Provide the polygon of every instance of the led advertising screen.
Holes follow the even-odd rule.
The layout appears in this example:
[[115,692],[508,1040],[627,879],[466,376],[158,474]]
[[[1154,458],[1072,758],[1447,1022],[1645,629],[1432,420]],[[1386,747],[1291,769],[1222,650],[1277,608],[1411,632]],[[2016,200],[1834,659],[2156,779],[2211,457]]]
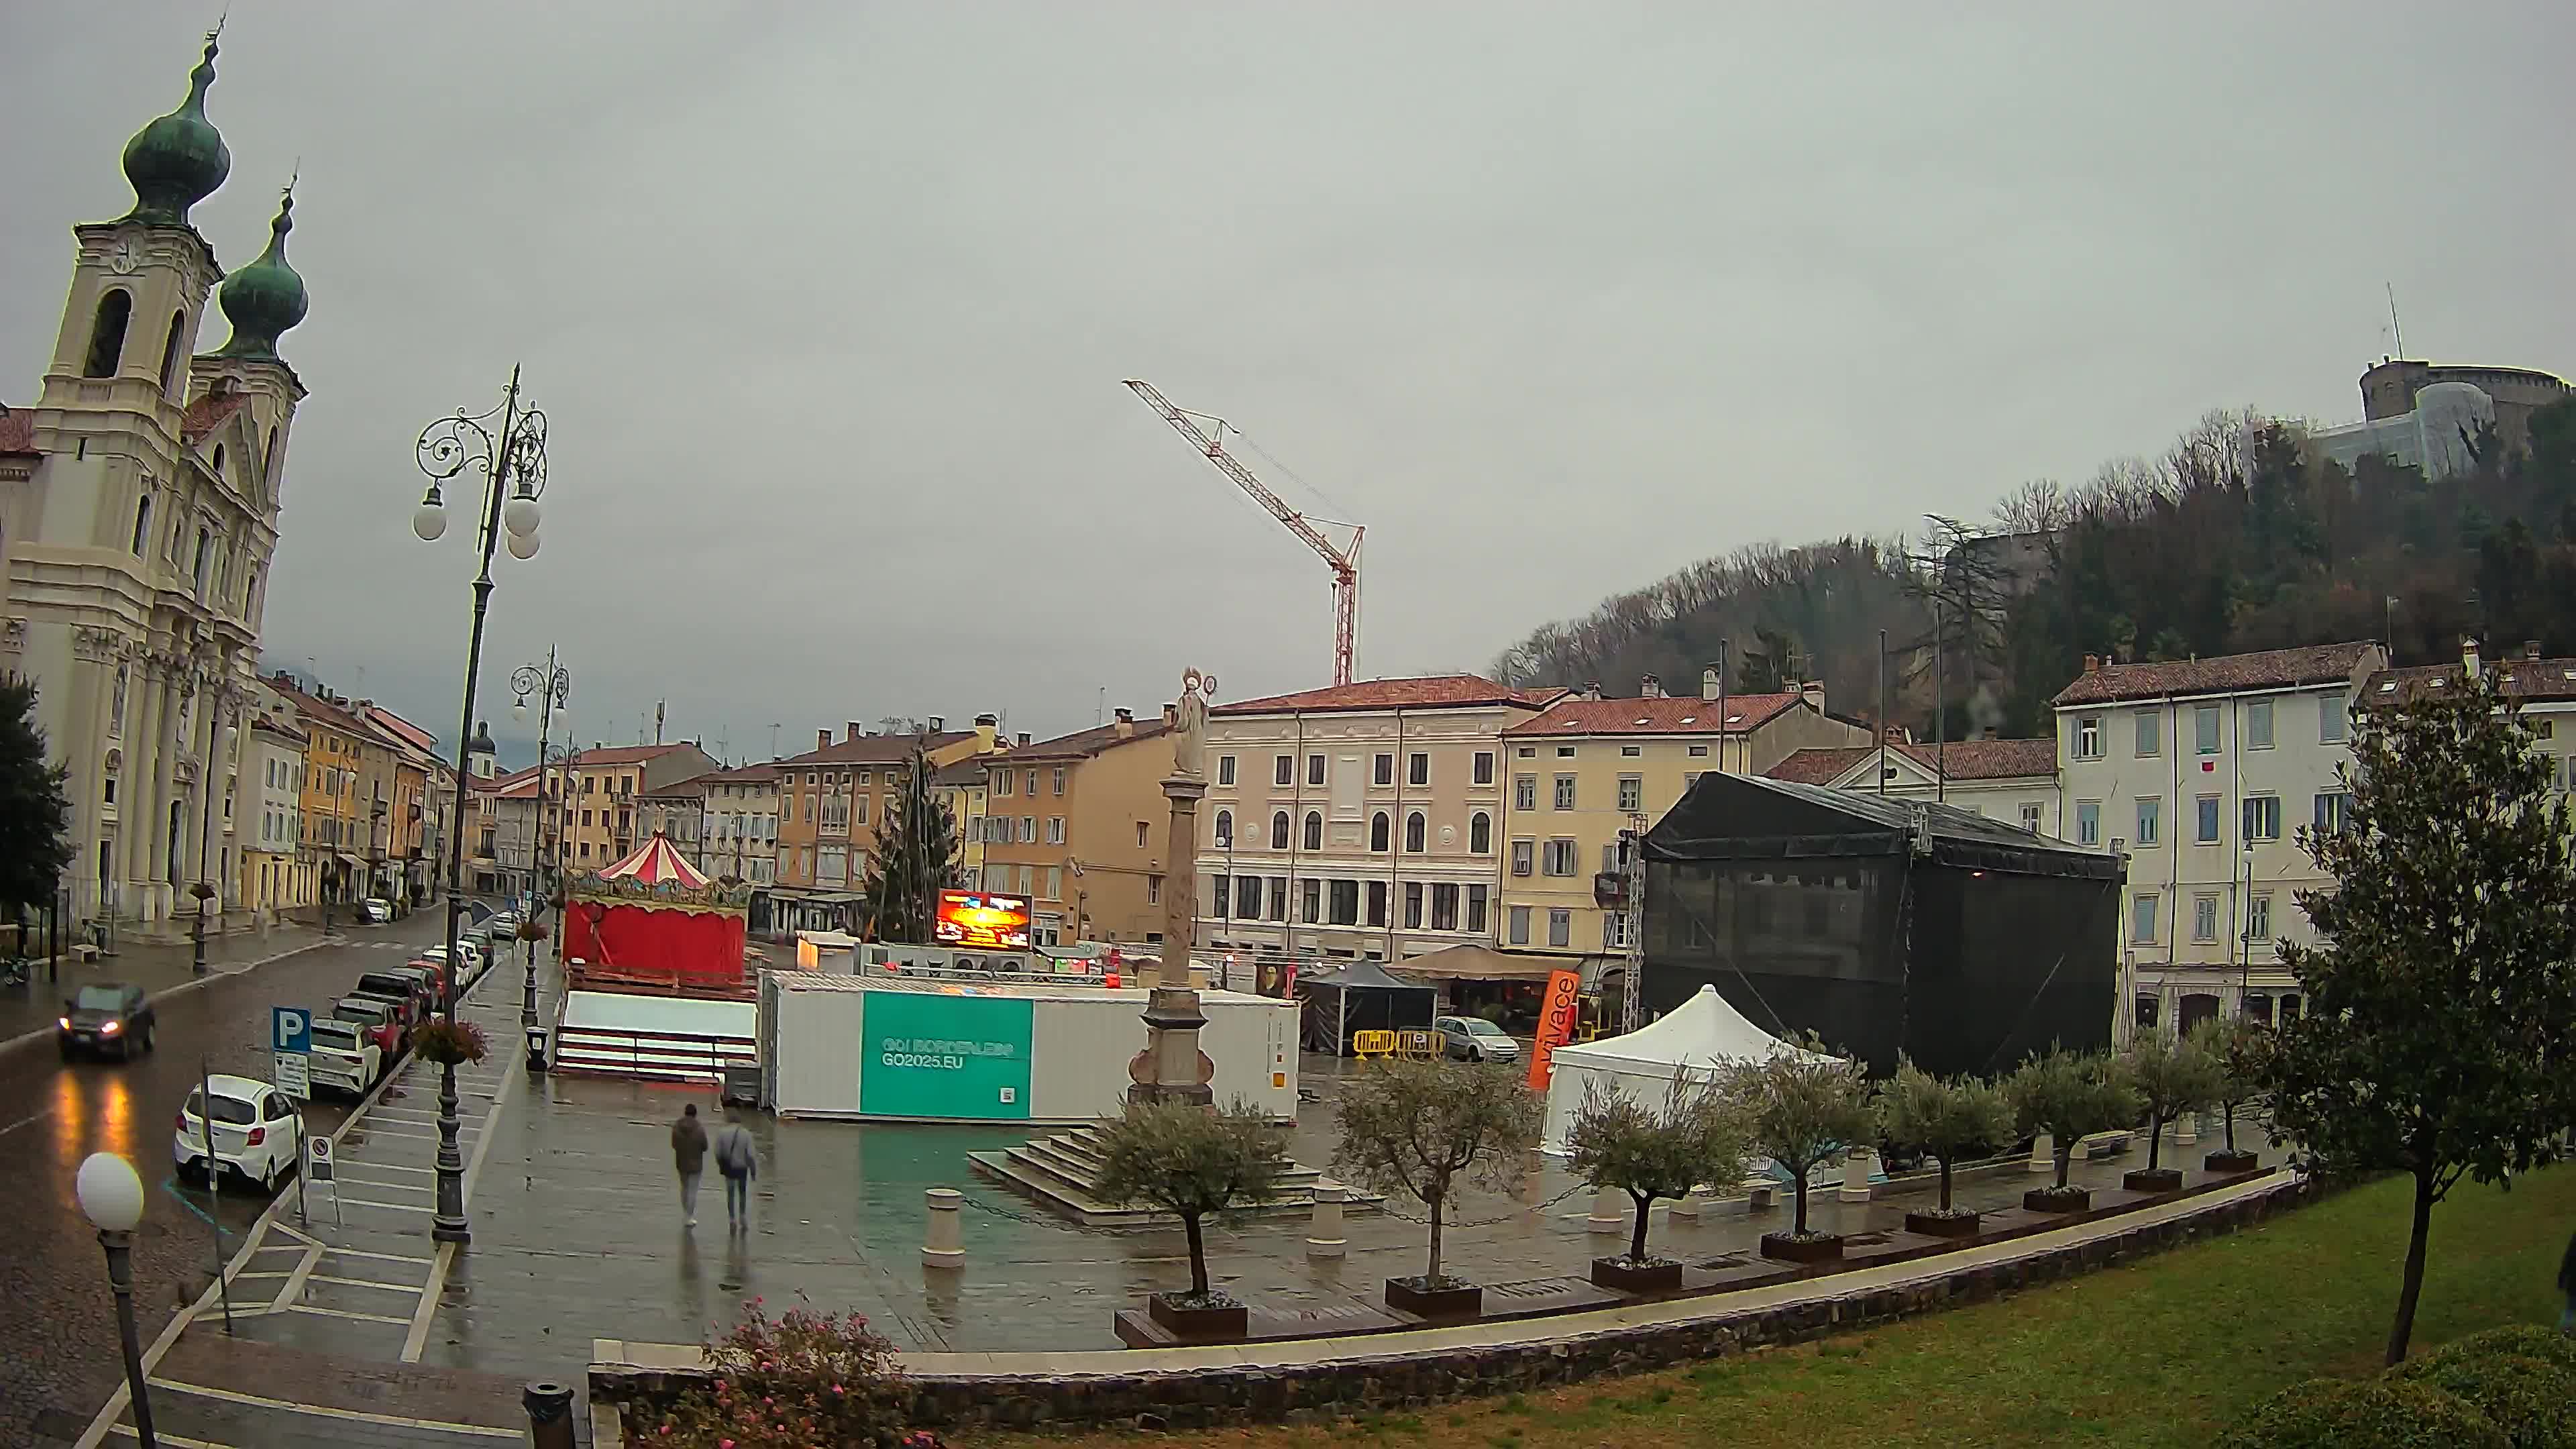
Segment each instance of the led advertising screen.
[[1031,911],[1028,897],[982,892],[948,890],[940,892],[934,927],[934,944],[961,949],[1027,951],[1031,945]]

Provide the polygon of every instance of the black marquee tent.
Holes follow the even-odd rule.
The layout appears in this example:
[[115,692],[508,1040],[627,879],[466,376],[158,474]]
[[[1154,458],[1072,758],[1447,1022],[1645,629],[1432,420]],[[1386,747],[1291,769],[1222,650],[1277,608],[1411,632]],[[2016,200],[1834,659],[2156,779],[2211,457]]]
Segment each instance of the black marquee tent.
[[1710,984],[1749,1020],[1778,1035],[1813,1030],[1835,1049],[1856,1053],[1879,1075],[1893,1072],[1900,1052],[1935,1074],[2004,1072],[2033,1050],[2108,1046],[2117,996],[2116,930],[2125,866],[2118,856],[2065,844],[1951,806],[1755,777],[1707,774],[1646,835],[1644,1005],[1670,1011]]
[[1310,1049],[1348,1056],[1353,1033],[1365,1030],[1399,1030],[1428,1028],[1433,1018],[1437,989],[1393,976],[1372,960],[1353,960],[1331,973],[1299,978],[1296,986],[1303,1003],[1304,1038]]

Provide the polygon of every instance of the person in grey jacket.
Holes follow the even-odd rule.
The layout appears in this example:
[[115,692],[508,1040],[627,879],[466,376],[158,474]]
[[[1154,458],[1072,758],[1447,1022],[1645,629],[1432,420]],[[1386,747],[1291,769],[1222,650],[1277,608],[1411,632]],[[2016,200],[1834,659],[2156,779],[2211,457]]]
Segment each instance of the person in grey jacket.
[[742,1231],[748,1228],[748,1189],[758,1170],[756,1145],[748,1131],[733,1114],[728,1113],[728,1121],[715,1138],[714,1151],[717,1165],[725,1181],[726,1201],[730,1231]]
[[671,1142],[687,1227],[696,1226],[695,1203],[709,1141],[705,1128],[698,1116],[695,1103],[684,1107],[683,1116],[674,1123],[671,1132]]

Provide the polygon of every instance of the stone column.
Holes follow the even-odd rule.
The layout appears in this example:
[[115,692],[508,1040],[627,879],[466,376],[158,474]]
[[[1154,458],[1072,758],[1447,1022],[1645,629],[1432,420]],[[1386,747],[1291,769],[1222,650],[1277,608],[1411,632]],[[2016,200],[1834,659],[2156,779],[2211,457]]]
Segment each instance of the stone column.
[[1345,1255],[1347,1244],[1343,1225],[1346,1190],[1343,1184],[1328,1178],[1317,1179],[1312,1191],[1312,1212],[1305,1246],[1308,1257],[1339,1258]]
[[1845,1156],[1843,1179],[1838,1191],[1838,1200],[1845,1202],[1868,1202],[1873,1196],[1871,1177],[1874,1157],[1867,1149],[1854,1149]]
[[1212,1066],[1200,1049],[1198,1035],[1205,1021],[1189,972],[1196,900],[1196,809],[1209,788],[1203,770],[1206,701],[1214,687],[1214,679],[1192,669],[1185,672],[1181,697],[1172,710],[1173,774],[1160,782],[1170,808],[1167,842],[1162,957],[1142,1020],[1148,1027],[1147,1046],[1131,1063],[1131,1101],[1184,1101],[1204,1107],[1213,1103]]
[[2053,1176],[2055,1169],[2053,1135],[2041,1132],[2034,1138],[2027,1170],[2034,1174],[2048,1174]]

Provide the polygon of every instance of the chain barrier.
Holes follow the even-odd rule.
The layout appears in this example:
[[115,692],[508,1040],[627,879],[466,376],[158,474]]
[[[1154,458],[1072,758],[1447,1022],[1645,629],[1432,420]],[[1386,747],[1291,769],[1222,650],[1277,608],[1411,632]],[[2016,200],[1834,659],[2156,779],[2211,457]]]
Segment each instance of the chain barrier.
[[962,1192],[959,1197],[965,1206],[993,1217],[1024,1224],[1047,1227],[1065,1231],[1078,1231],[1077,1226],[1060,1220],[1038,1217],[987,1203]]
[[[1510,1221],[1526,1213],[1542,1212],[1590,1189],[1587,1185],[1579,1183],[1544,1201],[1493,1217],[1469,1222],[1443,1221],[1443,1230],[1480,1228]],[[1390,1201],[1378,1205],[1379,1210],[1397,1218],[1426,1227],[1430,1226],[1430,1218],[1398,1208]]]

